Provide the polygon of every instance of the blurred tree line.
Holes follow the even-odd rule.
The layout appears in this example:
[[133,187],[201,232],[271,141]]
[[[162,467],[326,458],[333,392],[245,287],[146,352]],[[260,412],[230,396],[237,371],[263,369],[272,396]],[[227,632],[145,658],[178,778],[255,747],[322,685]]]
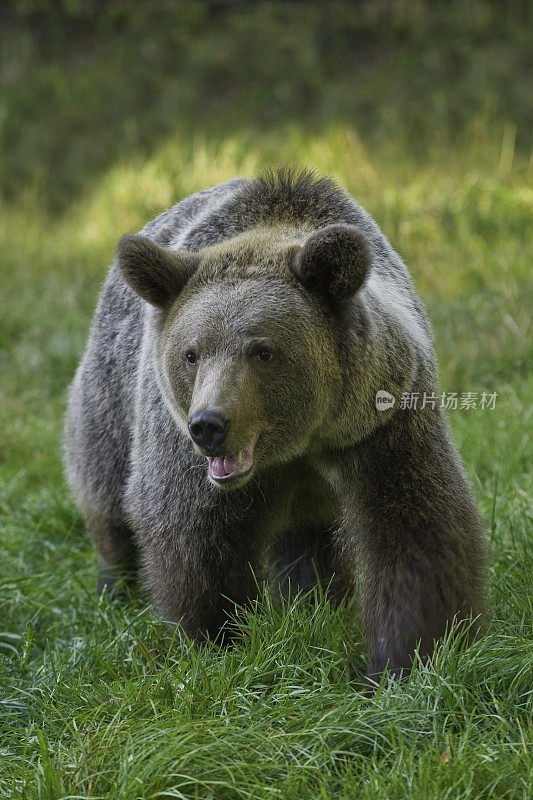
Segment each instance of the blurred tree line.
[[442,151],[476,135],[476,126],[501,138],[504,125],[511,125],[517,154],[526,161],[530,154],[533,101],[531,74],[531,3],[454,0],[444,3],[419,0],[300,2],[276,2],[236,0],[145,0],[9,0],[3,4],[0,37],[0,192],[8,202],[20,198],[28,187],[37,190],[45,208],[54,213],[65,208],[90,179],[119,159],[145,156],[177,128],[185,134],[219,138],[228,133],[254,137],[295,124],[310,132],[335,122],[354,124],[367,147],[385,147],[393,141],[416,160],[424,158],[436,144]]

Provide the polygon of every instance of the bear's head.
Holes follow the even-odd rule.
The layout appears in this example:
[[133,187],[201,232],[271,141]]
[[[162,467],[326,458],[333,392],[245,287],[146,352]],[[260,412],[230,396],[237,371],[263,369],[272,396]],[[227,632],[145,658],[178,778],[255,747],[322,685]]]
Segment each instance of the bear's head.
[[140,235],[125,235],[117,247],[117,265],[129,286],[156,309],[158,354],[157,372],[160,387],[176,421],[207,461],[209,478],[217,486],[227,488],[240,486],[259,470],[272,469],[319,446],[342,401],[342,319],[349,301],[361,288],[370,267],[369,249],[363,233],[355,227],[339,223],[310,232],[272,227],[258,228],[196,252],[169,250]]

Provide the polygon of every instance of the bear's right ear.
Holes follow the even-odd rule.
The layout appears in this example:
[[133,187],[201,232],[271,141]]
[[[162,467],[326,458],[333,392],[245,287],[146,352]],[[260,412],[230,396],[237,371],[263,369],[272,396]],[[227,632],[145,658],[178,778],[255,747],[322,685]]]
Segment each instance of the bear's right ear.
[[189,278],[195,271],[200,260],[196,253],[184,251],[175,251],[159,246],[143,235],[128,234],[122,237],[116,248],[116,263],[128,285],[145,300],[155,306],[163,308],[176,298]]

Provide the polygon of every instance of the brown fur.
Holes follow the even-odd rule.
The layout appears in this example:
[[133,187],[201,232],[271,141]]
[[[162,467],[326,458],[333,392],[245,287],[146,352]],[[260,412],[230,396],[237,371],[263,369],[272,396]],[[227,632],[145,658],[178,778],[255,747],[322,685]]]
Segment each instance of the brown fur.
[[[485,545],[480,523],[461,464],[440,408],[377,410],[374,395],[382,388],[399,398],[403,391],[435,392],[436,370],[429,325],[404,265],[370,217],[329,180],[281,173],[254,181],[235,180],[188,199],[147,226],[143,235],[124,237],[103,291],[87,350],[72,387],[67,422],[67,462],[69,477],[100,555],[103,583],[138,561],[146,588],[159,610],[195,637],[219,634],[234,603],[242,603],[256,595],[257,581],[277,571],[283,592],[336,576],[338,591],[360,587],[364,623],[371,653],[370,672],[408,667],[417,643],[424,657],[452,623],[481,611]],[[225,422],[224,441],[211,448],[192,443],[189,421],[207,411]],[[208,475],[206,456],[222,459],[253,451],[253,467],[227,482]]]

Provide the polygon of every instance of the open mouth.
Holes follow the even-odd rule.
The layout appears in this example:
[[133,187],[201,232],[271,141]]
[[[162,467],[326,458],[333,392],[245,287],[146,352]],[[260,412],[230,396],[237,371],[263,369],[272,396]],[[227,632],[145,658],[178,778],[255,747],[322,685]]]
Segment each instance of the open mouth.
[[248,449],[242,450],[235,454],[223,456],[207,457],[209,472],[210,477],[218,482],[230,481],[244,475],[250,471],[253,465],[253,457],[254,445],[251,445]]

